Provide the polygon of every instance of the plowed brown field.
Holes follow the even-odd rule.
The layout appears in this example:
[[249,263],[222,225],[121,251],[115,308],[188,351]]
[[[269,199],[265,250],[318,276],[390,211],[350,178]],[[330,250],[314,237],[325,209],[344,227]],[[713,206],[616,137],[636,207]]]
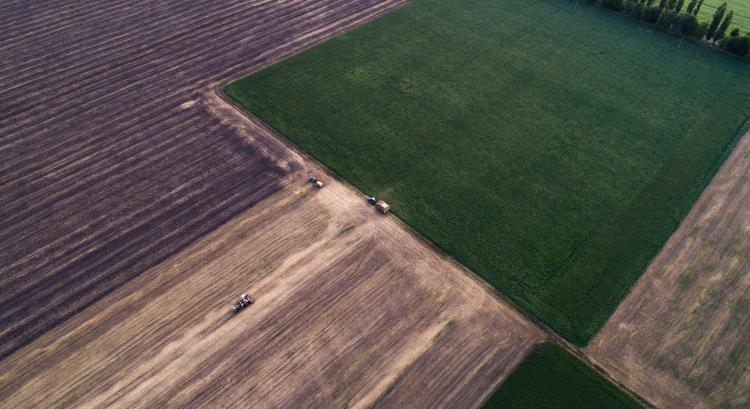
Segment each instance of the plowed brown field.
[[[291,170],[281,190],[152,269],[141,274],[95,304],[0,362],[0,401],[9,407],[75,407],[92,405],[194,407],[475,407],[543,336],[543,332],[500,301],[485,286],[408,232],[396,219],[378,214],[356,191],[326,176],[327,186],[319,191],[306,182],[307,171],[323,176],[323,171],[292,152],[279,158],[278,166]],[[223,123],[259,141],[267,133],[224,107],[206,107],[218,116],[227,115]],[[229,310],[234,296],[246,291],[257,299],[254,305],[234,316]],[[283,152],[283,142],[263,144],[272,152]],[[213,97],[196,105],[217,103]]]
[[243,72],[306,47],[344,29],[388,11],[402,1],[380,0],[211,1],[132,1],[64,0],[56,2],[11,1],[0,4],[0,233],[0,359],[12,351],[279,189],[278,180],[285,172],[257,153],[260,147],[247,145],[193,101],[199,87]]
[[750,404],[750,135],[747,134],[716,176],[676,233],[671,238],[629,295],[587,349],[587,354],[615,378],[660,407],[670,408],[748,408]]

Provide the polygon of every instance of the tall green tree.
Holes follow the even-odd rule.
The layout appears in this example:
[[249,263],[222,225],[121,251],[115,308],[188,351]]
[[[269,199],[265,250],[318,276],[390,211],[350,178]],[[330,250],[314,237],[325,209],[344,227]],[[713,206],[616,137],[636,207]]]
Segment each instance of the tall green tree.
[[641,1],[643,2],[639,2],[636,6],[636,9],[634,15],[639,19],[644,19],[646,14],[647,8],[647,7],[644,1]]
[[735,38],[740,36],[740,29],[735,27],[730,33],[729,36],[725,36],[721,39],[720,39],[718,43],[719,47],[724,48],[726,48],[729,42],[730,42]]
[[665,31],[670,31],[673,25],[677,19],[677,15],[674,9],[670,9],[668,10],[664,10],[660,19],[659,23],[659,27]]
[[627,14],[638,18],[637,13],[638,3],[634,0],[630,0],[626,3],[625,8],[626,15]]
[[678,0],[674,8],[675,13],[678,14],[680,13],[684,5],[684,0]]
[[602,4],[606,7],[617,11],[622,11],[624,8],[624,1],[622,0],[604,0]]
[[747,56],[750,52],[750,33],[749,35],[732,37],[726,46],[726,50],[731,53],[741,56]]
[[679,28],[681,34],[686,36],[693,37],[697,33],[698,29],[698,22],[696,16],[690,13],[684,13],[679,15],[677,19],[677,24]]
[[659,6],[659,9],[663,9],[666,8],[668,0],[660,0]]
[[711,22],[708,28],[706,35],[706,39],[709,40],[713,39],[715,34],[721,23],[723,19],[726,12],[727,7],[727,3],[725,2],[716,9]]
[[703,4],[704,0],[699,0],[694,10],[693,14],[696,16],[698,15]]
[[695,38],[700,39],[704,38],[708,30],[709,23],[704,21],[703,22],[699,22],[694,36]]
[[663,9],[661,9],[657,7],[648,7],[646,13],[645,20],[650,23],[655,24],[659,22]]
[[714,39],[718,40],[722,39],[725,35],[728,28],[733,18],[733,11],[730,10],[714,34]]
[[699,0],[691,0],[686,11],[687,13],[692,14],[697,4],[697,1]]

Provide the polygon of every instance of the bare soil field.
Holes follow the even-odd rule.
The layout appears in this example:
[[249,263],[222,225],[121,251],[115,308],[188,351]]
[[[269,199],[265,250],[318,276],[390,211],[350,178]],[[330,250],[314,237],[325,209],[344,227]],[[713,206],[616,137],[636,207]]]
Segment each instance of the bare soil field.
[[[279,155],[276,165],[288,171],[280,190],[160,264],[134,278],[105,297],[0,362],[0,402],[7,407],[156,406],[185,407],[476,407],[544,335],[537,327],[495,297],[488,288],[410,233],[397,219],[380,215],[357,192],[327,176],[327,187],[318,190],[306,181],[307,172],[324,175],[323,171],[291,151],[267,131],[222,103],[210,92],[196,102],[251,142],[269,138],[263,146]],[[257,302],[236,316],[228,311],[235,296],[248,291]]]
[[241,1],[227,0],[207,2],[172,0],[156,2],[62,0],[53,4],[38,1],[4,2],[0,7],[0,219],[0,359],[183,247],[280,189],[279,182],[286,172],[258,153],[259,147],[243,143],[232,131],[194,102],[199,88],[210,82],[229,78],[309,46],[355,24],[383,14],[402,1],[348,0]]
[[585,352],[616,379],[662,408],[750,408],[750,258],[750,137],[747,133],[678,230],[671,238],[631,292]]

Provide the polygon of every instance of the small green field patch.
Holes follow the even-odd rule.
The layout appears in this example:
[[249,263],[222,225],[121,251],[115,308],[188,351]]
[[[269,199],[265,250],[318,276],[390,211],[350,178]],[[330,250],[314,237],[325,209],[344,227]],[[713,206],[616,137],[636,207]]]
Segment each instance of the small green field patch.
[[536,348],[519,366],[484,405],[484,409],[605,409],[619,409],[642,408],[640,404],[592,369],[588,367],[558,345],[553,343],[545,343]]

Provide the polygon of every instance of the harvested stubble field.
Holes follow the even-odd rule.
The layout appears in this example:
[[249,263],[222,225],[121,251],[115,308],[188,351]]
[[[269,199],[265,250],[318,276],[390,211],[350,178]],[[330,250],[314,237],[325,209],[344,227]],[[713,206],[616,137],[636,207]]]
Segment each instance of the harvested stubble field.
[[[301,165],[295,155],[278,156],[280,165],[307,170],[292,173],[282,182],[283,188],[175,255],[137,277],[0,362],[0,402],[7,407],[157,406],[176,407],[452,407],[476,407],[543,336],[542,331],[499,300],[488,288],[406,230],[396,219],[380,215],[350,188],[325,176],[327,186],[319,191],[306,182],[307,171],[323,175],[322,170]],[[228,311],[234,296],[247,291],[256,299],[255,304],[235,316]],[[228,112],[252,139],[265,134],[237,113]],[[279,154],[271,143],[263,145]]]
[[736,129],[750,113],[749,65],[697,44],[680,44],[677,37],[648,29],[603,8],[567,0],[417,0],[391,14],[227,86],[227,92],[248,109],[355,185],[393,203],[393,210],[409,224],[572,341],[585,345],[603,324],[683,218],[733,145]]
[[633,390],[663,408],[750,408],[750,205],[750,132],[737,147],[676,233],[672,237],[631,292],[587,349],[587,354]]
[[283,2],[230,0],[206,2],[171,0],[156,2],[64,0],[53,3],[34,1],[3,2],[0,6],[0,215],[0,359],[120,285],[279,189],[278,178],[286,172],[257,153],[259,147],[245,144],[194,101],[198,89],[211,81],[228,78],[311,45],[345,28],[388,11],[401,1],[338,1],[304,0]]

